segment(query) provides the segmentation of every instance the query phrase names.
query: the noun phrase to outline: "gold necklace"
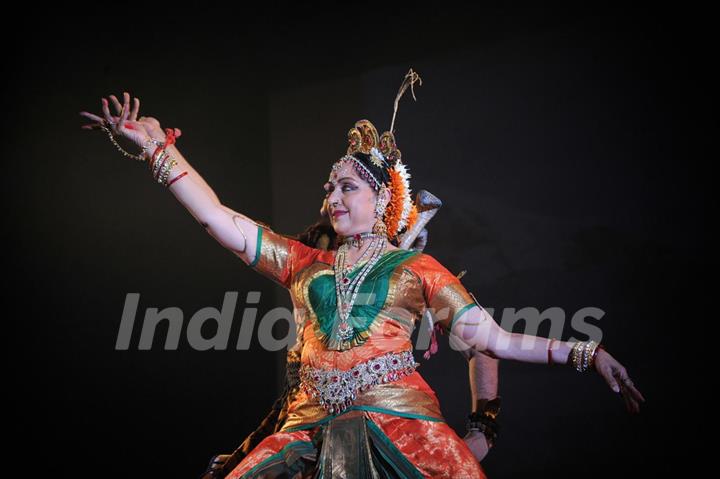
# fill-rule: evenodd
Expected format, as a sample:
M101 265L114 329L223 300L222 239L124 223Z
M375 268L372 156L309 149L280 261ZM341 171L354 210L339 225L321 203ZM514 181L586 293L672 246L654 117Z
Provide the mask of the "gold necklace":
M371 252L368 260L361 268L355 277L351 281L348 276L350 270L346 267L345 260L349 247L348 243L344 243L338 248L333 267L334 268L338 315L340 320L336 333L340 340L347 341L351 340L355 334L355 329L350 323L349 318L360 287L368 273L383 254L387 246L387 239L377 235L371 239L370 245L356 263L361 260L363 256Z

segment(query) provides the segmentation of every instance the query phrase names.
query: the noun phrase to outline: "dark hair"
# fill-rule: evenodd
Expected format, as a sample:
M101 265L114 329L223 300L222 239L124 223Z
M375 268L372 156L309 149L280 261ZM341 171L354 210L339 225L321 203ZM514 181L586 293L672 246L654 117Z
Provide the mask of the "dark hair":
M309 226L301 233L297 235L296 239L304 244L313 248L318 248L321 240L323 236L327 236L328 240L327 244L329 250L334 247L337 235L329 221L328 216L323 216L313 224Z
M351 154L357 159L372 173L375 178L383 184L389 184L390 180L390 176L387 169L383 166L379 167L374 164L371 160L371 155L360 152L355 152ZM374 189L374 185L370 186Z

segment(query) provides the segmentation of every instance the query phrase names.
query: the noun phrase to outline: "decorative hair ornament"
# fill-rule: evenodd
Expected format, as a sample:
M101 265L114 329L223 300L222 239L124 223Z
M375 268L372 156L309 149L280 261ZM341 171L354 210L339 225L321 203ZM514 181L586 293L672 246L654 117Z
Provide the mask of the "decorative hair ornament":
M417 219L417 210L410 196L409 175L401 160L401 154L397 147L392 131L386 132L379 136L375 127L369 120L364 119L355 123L348 133L348 146L346 154L331 167L333 174L349 162L355 170L378 194L375 211L376 221L372 229L372 238L367 248L356 261L354 265L345 264L349 243L345 242L338 248L333 265L339 322L335 323L330 334L323 337L322 341L328 349L345 350L364 343L370 335L366 330L356 329L352 316L353 307L360 288L369 272L386 251L388 241L393 239ZM408 77L411 84L420 78L411 70L405 78L395 101L395 114L400 97L407 87ZM351 279L350 273L355 265L361 264L366 255L368 259ZM390 192L390 201L386 206L383 202L386 187Z
M377 148L373 147L370 152L371 158L371 160L375 166L379 168L387 166L387 162L382 154Z
M333 170L340 168L345 161L352 161L356 171L364 179L378 192L383 185L388 187L391 193L390 201L385 209L383 221L386 227L388 239L393 239L413 225L417 219L418 211L412 199L412 191L409 183L410 175L406 166L402 161L402 153L397 147L393 129L399 101L409 86L416 101L413 86L416 81L421 85L423 80L411 68L404 78L394 103L394 111L390 130L379 135L374 125L367 119L358 120L348 133L348 146L346 155L333 165ZM388 178L379 178L361 161L352 154L359 152L370 156L370 162L376 167L382 169Z

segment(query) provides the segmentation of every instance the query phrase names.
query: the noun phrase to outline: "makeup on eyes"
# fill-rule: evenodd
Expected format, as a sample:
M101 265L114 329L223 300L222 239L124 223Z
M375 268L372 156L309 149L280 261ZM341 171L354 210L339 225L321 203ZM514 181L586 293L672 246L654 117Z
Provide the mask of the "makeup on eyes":
M338 182L328 181L322 186L326 193L332 192L338 183L342 183L341 187L342 186L348 186L354 189L356 186L354 182L355 180L349 177L341 178Z

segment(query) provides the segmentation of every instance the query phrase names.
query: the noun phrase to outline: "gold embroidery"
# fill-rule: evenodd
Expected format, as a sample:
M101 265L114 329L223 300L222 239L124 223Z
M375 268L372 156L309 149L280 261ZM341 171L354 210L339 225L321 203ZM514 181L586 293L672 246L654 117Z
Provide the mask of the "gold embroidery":
M429 306L438 323L447 331L451 326L451 324L457 313L469 304L475 304L474 300L461 284L457 283L452 283L447 285L435 294L430 302Z
M263 274L283 286L288 287L289 276L288 265L289 248L290 244L288 239L271 231L267 228L263 228L261 242L260 256L257 263L254 267L257 271Z

